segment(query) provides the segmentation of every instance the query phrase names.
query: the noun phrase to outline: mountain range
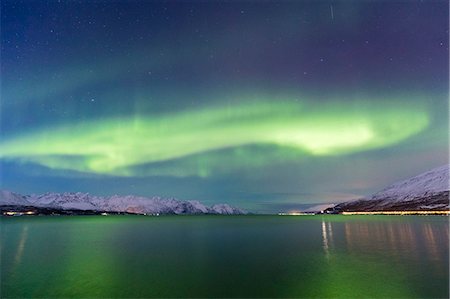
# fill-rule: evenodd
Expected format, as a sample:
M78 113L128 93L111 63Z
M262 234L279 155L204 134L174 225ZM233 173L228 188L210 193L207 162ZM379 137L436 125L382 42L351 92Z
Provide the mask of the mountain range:
M247 214L243 210L224 204L216 204L210 207L196 201L184 201L173 198L149 197L143 197L130 195L124 196L115 195L108 197L93 196L87 193L74 193L70 192L62 193L47 193L39 195L23 195L0 189L0 211L21 210L33 209L39 213L49 214L54 213L74 214L83 213L118 213L141 214L178 214L217 214L226 215ZM406 211L449 210L449 165L444 165L413 177L393 184L369 197L341 203L327 209L324 211L331 213L367 211Z
M62 193L47 193L40 195L21 195L10 191L0 190L0 205L3 209L12 208L16 210L24 207L50 211L71 211L75 213L79 211L109 212L116 213L143 214L216 214L226 215L247 214L243 210L224 204L216 204L210 207L204 205L197 201L184 201L173 198L150 197L150 198L130 195L126 196L120 196L116 195L108 197L93 196L87 193L74 193L70 192Z
M332 208L327 211L339 212L346 211L396 211L400 210L407 211L434 210L449 210L449 165L444 165L413 177L393 184L369 197L338 204Z

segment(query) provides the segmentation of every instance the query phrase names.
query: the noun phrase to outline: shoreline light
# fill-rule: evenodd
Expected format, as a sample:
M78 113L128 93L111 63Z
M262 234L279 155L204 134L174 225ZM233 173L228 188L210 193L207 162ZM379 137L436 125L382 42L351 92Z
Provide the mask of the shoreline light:
M449 210L419 211L376 211L356 212L343 212L340 214L345 215L449 215L450 211Z

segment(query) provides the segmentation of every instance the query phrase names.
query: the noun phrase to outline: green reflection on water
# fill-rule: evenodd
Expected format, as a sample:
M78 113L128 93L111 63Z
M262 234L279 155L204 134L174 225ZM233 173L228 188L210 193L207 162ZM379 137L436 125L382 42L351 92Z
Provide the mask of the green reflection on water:
M282 297L359 298L363 297L430 298L448 297L448 218L436 216L308 216L304 217L248 216L233 217L195 216L177 217L103 216L81 217L23 217L2 219L1 244L1 297L107 297L126 298L163 297Z

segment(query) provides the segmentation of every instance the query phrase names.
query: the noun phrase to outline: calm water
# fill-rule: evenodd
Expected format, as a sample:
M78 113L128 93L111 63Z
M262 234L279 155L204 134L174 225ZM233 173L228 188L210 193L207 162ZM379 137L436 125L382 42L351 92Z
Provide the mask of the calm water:
M156 217L134 216L69 216L65 217L22 217L1 219L1 297L141 297L328 297L357 298L368 297L391 298L449 297L449 268L449 229L447 217L433 216L304 216L297 217L269 216L178 216Z

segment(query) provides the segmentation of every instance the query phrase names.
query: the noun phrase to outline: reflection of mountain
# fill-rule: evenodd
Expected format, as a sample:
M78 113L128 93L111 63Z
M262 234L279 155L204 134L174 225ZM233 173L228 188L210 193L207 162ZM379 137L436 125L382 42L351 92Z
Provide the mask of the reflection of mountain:
M245 214L245 212L237 208L224 204L218 204L208 207L197 201L182 201L172 198L166 198L154 197L150 198L134 196L119 196L103 197L93 196L86 193L47 193L40 195L23 196L15 193L4 190L0 192L0 209L10 209L19 210L24 207L36 209L43 213L52 213L58 210L65 211L84 211L126 213L137 214Z
M339 211L391 211L402 210L406 211L419 210L445 210L449 209L449 165L445 165L406 180L395 183L381 191L373 195L368 199L361 199L354 201L346 202L336 205L334 210Z
M392 258L418 260L425 258L438 264L441 263L444 268L446 264L442 264L448 257L448 251L449 247L448 240L449 229L448 225L437 225L432 221L427 222L426 220L422 222L406 221L404 222L400 221L347 221L343 223L328 221L322 221L322 243L325 257L328 259L333 255L337 253L336 248L340 246L345 246L347 252L357 255L364 255L369 252L382 254L389 252ZM333 236L333 231L337 232L337 236ZM336 244L342 244L337 247Z
M345 222L344 228L347 250L356 254L364 254L368 248L377 252L381 252L389 251L396 254L399 259L403 259L409 257L420 258L421 255L426 256L431 260L436 261L444 261L448 254L448 239L449 227L446 225L437 226L430 222L421 223L419 226L413 222L387 221L388 222L381 221L379 222Z
M312 274L321 279L320 288L322 296L317 295L308 297L336 298L448 298L448 241L448 225L445 217L393 217L377 216L371 217L323 216L321 225L322 237L322 263L318 263L317 271ZM426 290L420 290L422 284L427 285ZM443 286L440 291L438 286Z

